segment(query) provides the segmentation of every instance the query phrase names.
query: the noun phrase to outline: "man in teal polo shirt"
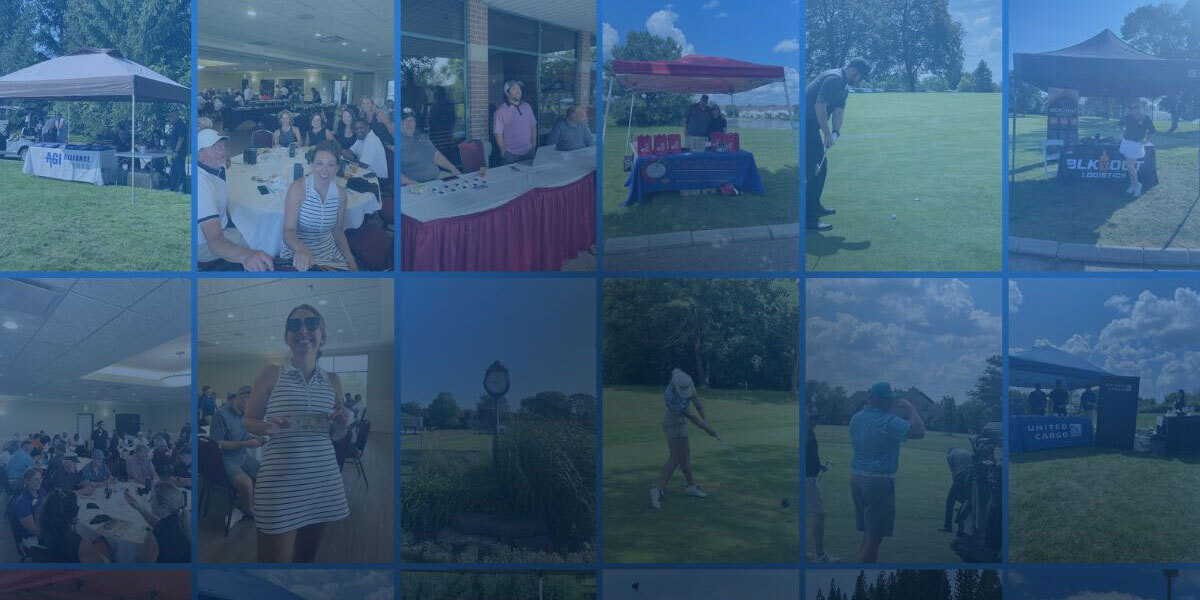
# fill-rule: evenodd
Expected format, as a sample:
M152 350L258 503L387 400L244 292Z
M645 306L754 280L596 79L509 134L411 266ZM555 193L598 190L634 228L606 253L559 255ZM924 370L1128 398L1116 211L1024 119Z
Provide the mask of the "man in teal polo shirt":
M850 434L853 448L851 464L851 490L857 529L863 533L858 562L867 563L876 562L883 537L892 537L895 518L895 474L898 468L900 443L908 439L919 439L925 435L925 425L920 415L908 401L899 397L887 382L879 382L870 387L866 404L850 420Z

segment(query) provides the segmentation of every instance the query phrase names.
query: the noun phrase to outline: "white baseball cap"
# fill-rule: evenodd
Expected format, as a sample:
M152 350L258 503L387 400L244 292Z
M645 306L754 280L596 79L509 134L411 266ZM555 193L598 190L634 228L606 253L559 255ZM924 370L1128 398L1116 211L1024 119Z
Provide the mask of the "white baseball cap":
M694 395L695 391L694 387L694 383L691 377L680 369L676 368L672 371L671 385L675 390L677 394L683 398L689 398Z
M221 141L228 140L228 136L224 136L215 130L213 129L202 129L197 136L198 150L202 150L208 148Z

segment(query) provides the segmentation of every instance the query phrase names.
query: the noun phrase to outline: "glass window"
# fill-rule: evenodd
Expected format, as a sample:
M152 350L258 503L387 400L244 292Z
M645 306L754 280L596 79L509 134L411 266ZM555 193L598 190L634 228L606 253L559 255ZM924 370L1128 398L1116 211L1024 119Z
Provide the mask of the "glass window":
M560 119L566 118L570 107L578 103L587 103L589 99L578 99L578 64L576 54L576 32L550 26L543 26L542 47L543 52L540 63L540 74L542 110L539 116L539 129L542 134L548 133Z
M460 0L439 0L435 2L428 0L402 0L401 11L401 25L404 32L457 40L465 40L465 15L464 2Z
M400 103L402 107L412 108L416 114L419 129L427 134L436 147L452 161L456 161L458 142L464 141L466 134L466 91L464 53L464 44L433 41L405 36L402 40Z
M576 41L577 35L574 31L550 25L543 25L542 32L541 51L545 54L549 54L569 50L573 52L576 48Z
M488 42L490 46L533 52L538 52L538 26L537 22L498 11L493 10L488 13Z
M366 394L368 373L368 355L347 355L345 356L328 356L320 358L318 364L322 370L335 373L339 376L343 394L348 393L352 395L362 394L365 398Z

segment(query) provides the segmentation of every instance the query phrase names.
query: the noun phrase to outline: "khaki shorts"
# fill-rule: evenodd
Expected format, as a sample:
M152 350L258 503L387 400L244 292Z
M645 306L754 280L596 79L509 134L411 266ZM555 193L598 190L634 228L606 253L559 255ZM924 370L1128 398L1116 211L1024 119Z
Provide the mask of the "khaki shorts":
M662 422L662 427L668 440L677 439L687 439L689 436L687 418L682 414L677 414L673 413L668 409L664 415Z
M850 482L857 530L865 533L868 537L877 538L889 537L893 535L895 516L895 479L885 477L871 477L852 474Z
M823 499L822 490L818 478L814 477L806 477L805 497L806 501L806 514L811 517L823 516L826 514Z

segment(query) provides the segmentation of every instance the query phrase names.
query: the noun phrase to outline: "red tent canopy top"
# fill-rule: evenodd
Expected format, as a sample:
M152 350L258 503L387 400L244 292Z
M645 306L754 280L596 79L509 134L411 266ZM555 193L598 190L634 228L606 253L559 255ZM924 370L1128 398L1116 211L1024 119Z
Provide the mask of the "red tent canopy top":
M677 60L663 61L641 61L613 60L612 68L617 80L627 89L637 92L662 92L691 94L700 93L736 93L750 90L785 79L785 70L782 66L763 65L725 58L696 55L689 55Z

